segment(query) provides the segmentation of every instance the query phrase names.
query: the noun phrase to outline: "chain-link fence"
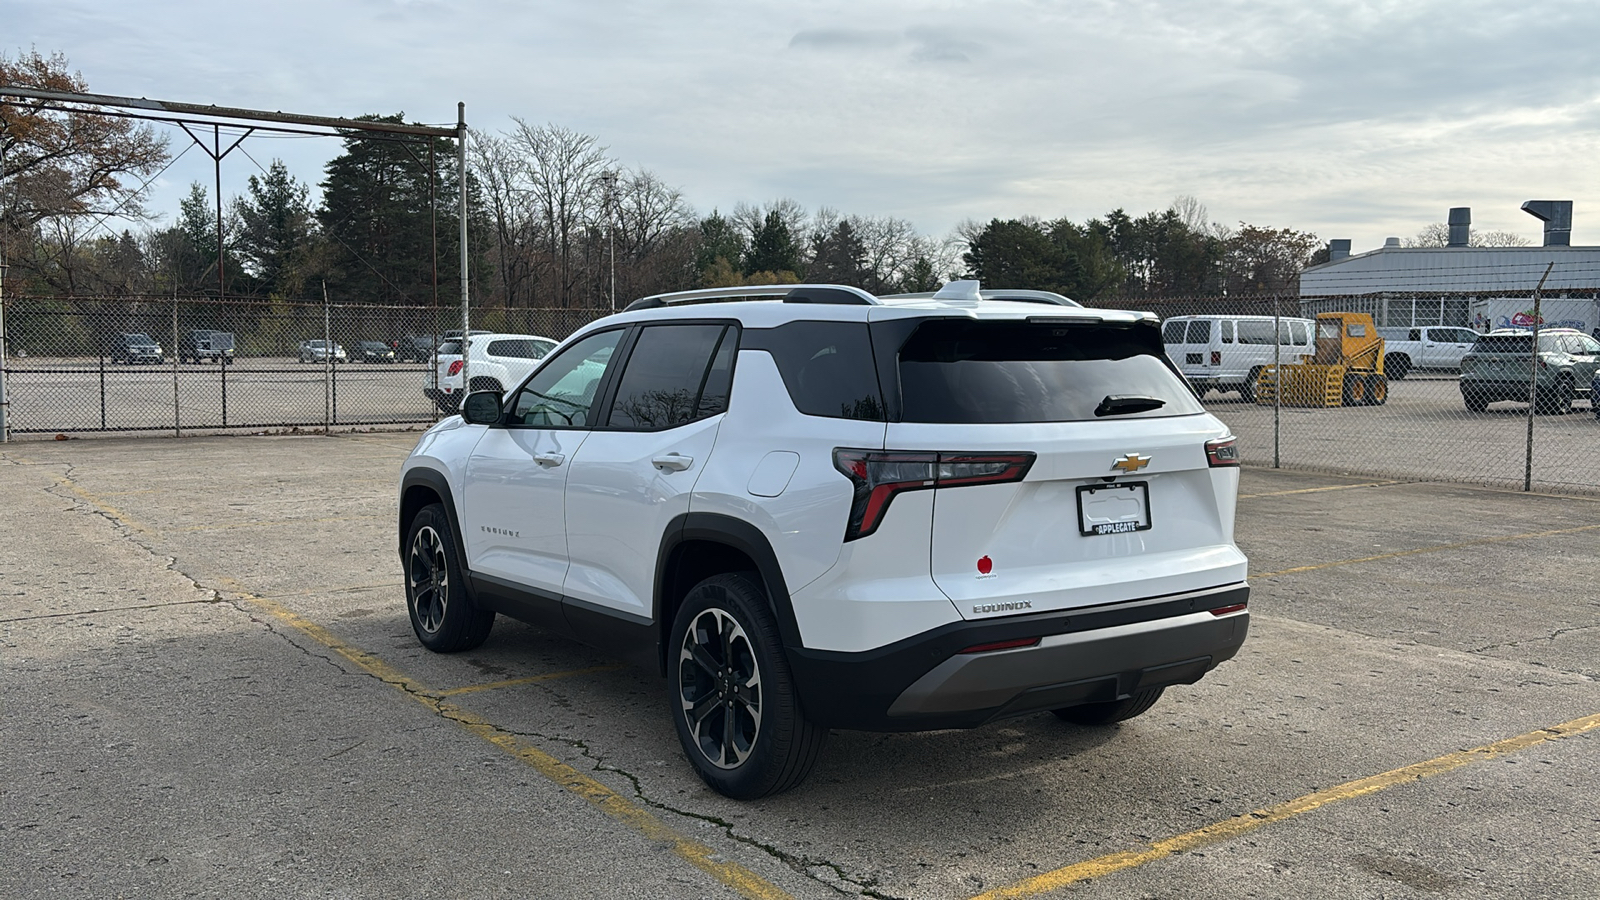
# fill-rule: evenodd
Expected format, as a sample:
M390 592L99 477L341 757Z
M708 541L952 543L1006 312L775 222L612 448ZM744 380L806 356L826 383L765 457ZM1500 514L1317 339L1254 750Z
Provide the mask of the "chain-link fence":
M460 332L460 309L169 298L7 298L4 307L7 422L12 433L183 431L189 429L323 427L430 422L444 412L426 390L437 382L436 349ZM472 329L562 338L604 313L586 309L488 309L472 310Z
M1600 405L1590 399L1591 382L1600 369L1600 345L1590 333L1600 323L1600 291L1569 289L1541 299L1537 318L1532 297L1500 294L1379 294L1343 297L1203 297L1118 303L1160 314L1169 355L1201 393L1206 407L1234 429L1246 463L1390 479L1441 480L1564 491L1600 491ZM435 348L460 327L458 309L158 299L7 298L5 305L9 423L15 433L356 426L433 421L444 413L427 392L436 379ZM604 313L594 309L473 309L473 329L561 338Z

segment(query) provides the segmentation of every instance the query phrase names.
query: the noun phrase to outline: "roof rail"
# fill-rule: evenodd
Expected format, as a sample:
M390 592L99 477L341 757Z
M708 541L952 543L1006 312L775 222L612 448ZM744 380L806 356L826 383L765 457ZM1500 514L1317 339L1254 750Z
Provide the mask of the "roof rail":
M1080 303L1055 292L1025 289L983 289L974 281L952 282L937 292L902 293L881 295L884 300L909 299L947 299L997 301L1026 302L1062 306L1081 307Z
M820 303L854 305L879 305L879 300L870 293L854 287L826 284L777 284L722 287L657 294L638 299L628 305L624 311L658 308L683 304L726 302L754 299L780 299L784 302L801 303Z

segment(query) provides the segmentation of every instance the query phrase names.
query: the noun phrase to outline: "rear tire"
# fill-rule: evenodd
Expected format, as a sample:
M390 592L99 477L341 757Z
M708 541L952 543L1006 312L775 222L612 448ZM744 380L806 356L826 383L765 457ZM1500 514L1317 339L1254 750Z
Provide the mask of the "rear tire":
M1388 391L1388 379L1383 375L1372 375L1367 377L1365 387L1367 404L1376 406L1386 404Z
M1478 390L1470 388L1463 388L1462 393L1463 402L1469 412L1480 413L1485 411L1489 402L1488 397Z
M1257 381L1262 370L1260 366L1250 370L1244 383L1240 385L1239 392L1242 400L1247 403L1255 403L1257 396Z
M1128 698L1111 702L1093 703L1052 710L1058 718L1076 724L1090 726L1103 726L1133 718L1149 710L1162 697L1164 686L1135 692Z
M476 648L486 640L494 624L495 612L477 610L468 598L465 579L460 564L460 554L444 507L436 502L425 507L413 519L409 528L403 565L408 612L415 633L421 645L435 652L452 653Z
M1403 354L1389 354L1384 357L1384 366L1387 376L1393 380L1403 380L1410 372L1412 368L1409 357Z
M1541 414L1562 415L1570 413L1575 395L1574 385L1570 378L1562 376L1557 381L1554 387L1546 391L1537 392L1535 400L1535 412Z
M828 732L808 720L801 707L764 590L750 576L728 572L707 578L690 589L675 616L667 645L670 711L686 758L709 787L733 799L748 800L783 792L799 784L815 765Z

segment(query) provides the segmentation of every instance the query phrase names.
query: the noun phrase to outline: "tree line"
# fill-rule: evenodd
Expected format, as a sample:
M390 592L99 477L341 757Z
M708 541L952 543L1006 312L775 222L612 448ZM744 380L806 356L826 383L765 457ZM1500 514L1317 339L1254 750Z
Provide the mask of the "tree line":
M1084 301L1113 302L1166 296L1270 293L1296 290L1299 271L1327 255L1317 235L1291 229L1214 223L1198 200L1182 196L1166 209L1133 216L1121 209L1080 222L1019 217L965 222L947 237L926 236L904 219L806 209L788 198L699 214L684 195L654 172L615 159L595 136L516 118L510 130L471 136L466 190L473 301L482 306L602 309L653 293L691 288L802 281L849 284L876 293L929 291L954 278L975 277L990 287L1050 289ZM146 208L149 181L173 160L171 143L149 124L8 98L0 101L0 252L10 266L6 290L45 296L216 296L320 300L324 289L338 302L395 305L452 305L459 296L457 149L449 139L404 139L351 131L323 171L317 196L278 159L248 178L245 191L222 204L220 247L216 199L205 185L194 183L167 225ZM60 54L0 55L0 83L86 93L87 85ZM402 124L399 113L366 119ZM1413 243L1432 240L1431 225Z

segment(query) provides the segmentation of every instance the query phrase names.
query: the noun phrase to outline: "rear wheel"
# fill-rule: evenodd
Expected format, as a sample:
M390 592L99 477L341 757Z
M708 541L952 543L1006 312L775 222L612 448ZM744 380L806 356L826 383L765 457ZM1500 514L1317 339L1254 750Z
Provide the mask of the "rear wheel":
M436 503L423 508L412 521L408 534L404 569L407 606L414 631L422 645L435 652L448 653L473 649L484 642L492 629L495 613L476 609L467 597L458 549L444 507Z
M1247 403L1256 403L1257 391L1257 383L1262 367L1255 367L1250 370L1245 381L1241 385L1239 390L1242 400Z
M1485 411L1489 402L1487 396L1480 391L1469 387L1462 387L1462 394L1463 401L1467 410L1473 412L1481 412Z
M1355 373L1347 373L1344 378L1342 390L1342 402L1344 406L1358 406L1367 404L1367 383L1364 377Z
M1535 411L1542 414L1564 415L1570 412L1575 395L1574 383L1569 377L1562 375L1551 388L1540 391L1536 394Z
M802 781L818 759L827 731L805 718L763 589L748 575L728 573L706 578L688 592L674 619L668 646L669 699L673 720L686 756L701 778L713 789L734 799L754 799L788 790Z
M1053 710L1054 714L1061 719L1076 724L1094 726L1111 724L1133 718L1149 710L1163 694L1164 687L1157 687L1136 692L1127 698L1111 702L1093 703Z
M1410 372L1412 367L1409 357L1404 354L1387 354L1384 359L1384 365L1387 376L1393 380L1403 380Z
M1382 405L1386 403L1388 390L1388 379L1383 375L1376 374L1367 377L1365 386L1366 392L1366 402L1370 405Z

